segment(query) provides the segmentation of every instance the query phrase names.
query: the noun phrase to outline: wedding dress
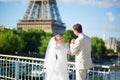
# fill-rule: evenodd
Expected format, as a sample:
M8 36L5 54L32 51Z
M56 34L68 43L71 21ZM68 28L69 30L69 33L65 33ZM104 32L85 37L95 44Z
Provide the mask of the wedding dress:
M67 54L69 51L68 45L67 47L65 44L59 44L55 41L55 37L52 37L48 45L45 57L44 67L46 68L45 76L45 80L69 80L67 69Z

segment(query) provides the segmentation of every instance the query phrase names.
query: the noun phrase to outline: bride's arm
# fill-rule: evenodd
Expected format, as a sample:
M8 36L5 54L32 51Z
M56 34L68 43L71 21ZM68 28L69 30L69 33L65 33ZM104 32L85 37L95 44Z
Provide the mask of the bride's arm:
M67 54L70 55L72 55L71 51L69 50Z
M67 53L68 55L72 55L72 54L69 47L66 45Z

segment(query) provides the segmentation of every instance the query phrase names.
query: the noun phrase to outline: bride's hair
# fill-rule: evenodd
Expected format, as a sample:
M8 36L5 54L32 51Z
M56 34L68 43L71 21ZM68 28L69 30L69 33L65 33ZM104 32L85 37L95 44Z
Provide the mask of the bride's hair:
M56 36L55 34L55 39L57 42L57 37L61 37L62 36L58 34Z

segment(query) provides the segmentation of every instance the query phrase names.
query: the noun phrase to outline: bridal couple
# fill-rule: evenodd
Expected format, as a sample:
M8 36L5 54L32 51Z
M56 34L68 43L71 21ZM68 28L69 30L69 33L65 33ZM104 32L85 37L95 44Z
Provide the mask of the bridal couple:
M82 28L81 24L75 24L73 27L73 31L76 36L78 36L78 38L76 39L72 39L71 41L70 48L70 50L68 46L64 44L62 37L59 35L55 35L54 38L53 36L49 42L46 53L45 58L44 66L46 69L45 80L69 80L69 75L67 71L67 57L68 53L70 55L75 55L75 64L76 68L75 66L76 72L76 80L86 80L87 72L89 68L93 67L93 65L91 59L91 41L89 37L82 33Z

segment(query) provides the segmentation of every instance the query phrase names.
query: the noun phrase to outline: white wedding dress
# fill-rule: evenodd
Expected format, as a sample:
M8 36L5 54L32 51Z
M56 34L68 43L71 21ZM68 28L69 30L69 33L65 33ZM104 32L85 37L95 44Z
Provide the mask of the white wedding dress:
M57 44L57 43L54 38L55 37L51 38L51 39L48 45L45 57L44 67L46 68L45 76L45 80L69 80L69 78L67 70L67 54L69 51L68 45L67 47L65 44Z

